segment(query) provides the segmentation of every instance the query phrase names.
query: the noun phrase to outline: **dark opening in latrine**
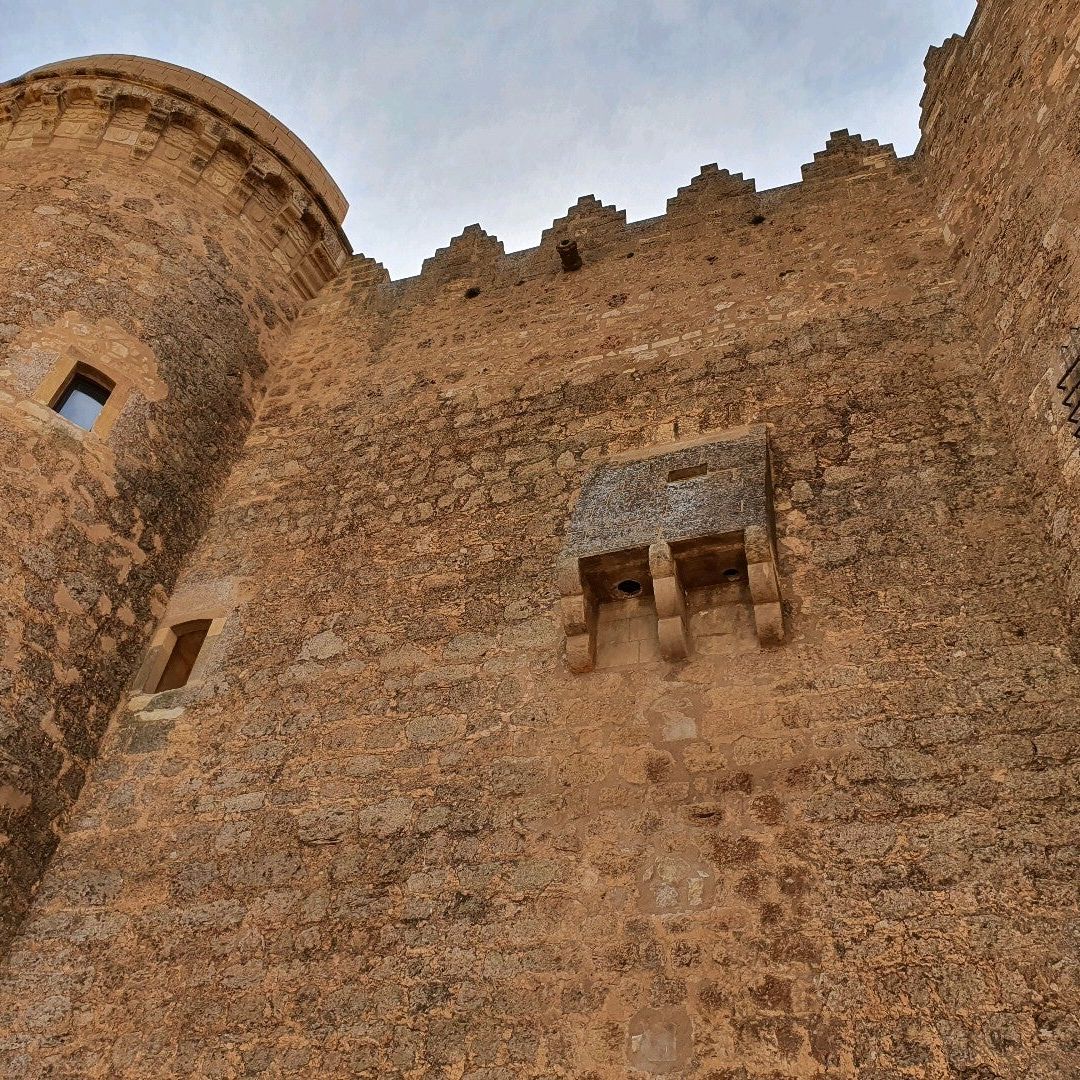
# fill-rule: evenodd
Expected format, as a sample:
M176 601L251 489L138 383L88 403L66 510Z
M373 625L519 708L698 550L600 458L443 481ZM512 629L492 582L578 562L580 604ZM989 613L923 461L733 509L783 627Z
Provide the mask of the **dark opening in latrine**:
M709 471L708 463L700 463L692 466L684 467L672 470L668 474L667 481L669 484L685 481L702 477L707 475Z

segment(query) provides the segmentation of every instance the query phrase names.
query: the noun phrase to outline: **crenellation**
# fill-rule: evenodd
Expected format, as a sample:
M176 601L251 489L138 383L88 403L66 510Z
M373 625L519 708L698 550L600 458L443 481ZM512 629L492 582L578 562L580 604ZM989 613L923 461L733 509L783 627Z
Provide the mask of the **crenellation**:
M338 279L327 288L338 290L344 288L351 292L362 290L369 290L374 287L390 283L390 274L381 263L358 252L350 259L349 263Z
M468 226L444 248L438 249L434 255L424 261L420 275L427 287L438 287L460 282L469 277L485 283L494 279L505 251L503 245L496 237L490 235L477 223Z
M424 262L419 276L394 281L385 296L394 303L409 304L426 302L434 290L463 283L470 272L480 281L505 287L522 280L547 277L560 272L559 243L574 239L583 265L635 256L634 246L663 242L671 230L691 229L719 217L738 227L764 223L763 210L771 212L793 207L807 216L816 214L823 188L859 175L898 175L902 184L910 183L910 176L900 165L891 146L880 147L875 139L864 143L859 137L836 132L828 150L818 153L819 162L807 168L810 181L757 192L755 181L706 165L698 176L669 200L667 214L628 223L626 213L587 194L543 232L539 246L506 254L500 241L490 236L478 225L473 225Z
M813 163L802 166L802 181L812 183L826 180L849 179L895 168L898 160L892 144L880 145L877 139L866 140L860 135L851 136L846 128L831 134L824 150L815 152Z
M577 241L583 262L587 264L606 254L626 239L626 211L617 209L614 205L605 205L592 194L581 196L563 217L555 219L552 226L542 233L539 246L535 249L537 262L553 269L559 265L555 251L560 241L567 239Z
M675 216L686 215L698 216L708 213L744 213L753 204L753 197L756 193L756 183L753 179L745 180L742 173L733 174L727 169L720 170L717 163L702 166L700 172L686 186L678 188L678 193L667 201L667 214Z

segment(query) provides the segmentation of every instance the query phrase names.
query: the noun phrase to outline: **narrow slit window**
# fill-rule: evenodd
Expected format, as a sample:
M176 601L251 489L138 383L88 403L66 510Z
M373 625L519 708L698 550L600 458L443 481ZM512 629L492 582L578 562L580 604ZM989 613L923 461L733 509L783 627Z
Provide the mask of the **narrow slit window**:
M78 369L65 385L52 406L57 413L78 426L88 431L93 428L112 392L113 386L102 378Z
M154 691L156 693L179 688L187 684L211 626L211 620L197 620L177 625L172 628L175 639L169 658Z
M707 462L691 466L675 469L669 472L667 479L668 484L678 483L707 476L709 470Z

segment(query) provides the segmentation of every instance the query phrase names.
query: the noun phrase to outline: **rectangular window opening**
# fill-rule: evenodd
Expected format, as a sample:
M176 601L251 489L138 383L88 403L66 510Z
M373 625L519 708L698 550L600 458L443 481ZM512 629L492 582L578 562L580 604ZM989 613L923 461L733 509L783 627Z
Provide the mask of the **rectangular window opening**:
M708 463L701 463L696 465L675 469L669 472L667 479L667 483L672 484L699 478L707 475L709 470Z
M76 370L59 394L52 407L62 417L90 432L101 413L112 392L112 386L84 371Z
M157 693L180 688L187 684L211 626L211 620L195 620L172 627L175 640L170 656L153 692Z

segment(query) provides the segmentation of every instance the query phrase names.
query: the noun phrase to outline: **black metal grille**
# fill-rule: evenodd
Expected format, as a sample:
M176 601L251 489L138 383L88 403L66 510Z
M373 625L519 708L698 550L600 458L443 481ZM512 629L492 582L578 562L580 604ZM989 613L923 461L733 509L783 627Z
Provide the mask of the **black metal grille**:
M1064 373L1056 386L1062 395L1062 402L1067 414L1067 422L1072 428L1074 438L1080 438L1080 331L1074 331L1073 341L1062 348L1064 363Z

